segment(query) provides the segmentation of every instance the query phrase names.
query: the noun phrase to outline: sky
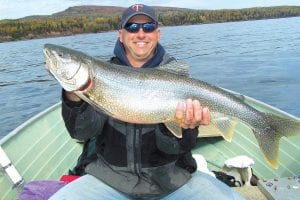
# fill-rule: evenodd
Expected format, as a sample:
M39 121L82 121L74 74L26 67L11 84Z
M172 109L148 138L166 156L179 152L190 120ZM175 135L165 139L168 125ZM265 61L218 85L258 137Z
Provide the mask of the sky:
M153 6L166 6L187 8L198 9L234 9L256 7L264 7L286 5L293 5L300 6L300 0L185 0L151 0L138 1L132 0L123 0L119 1L113 0L50 0L0 0L0 19L14 19L21 18L26 16L35 15L50 15L54 13L62 11L72 6L85 5L91 5L114 6L129 7L129 6L137 3L141 3Z

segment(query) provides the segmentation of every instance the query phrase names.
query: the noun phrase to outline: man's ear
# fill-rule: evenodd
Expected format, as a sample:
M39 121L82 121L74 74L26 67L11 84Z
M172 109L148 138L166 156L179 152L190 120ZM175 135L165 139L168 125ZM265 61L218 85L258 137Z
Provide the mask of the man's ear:
M124 30L119 30L118 32L118 36L121 43L122 41L122 31Z
M158 37L157 35L158 41L160 41L160 32L161 34L160 29L158 29L157 31Z

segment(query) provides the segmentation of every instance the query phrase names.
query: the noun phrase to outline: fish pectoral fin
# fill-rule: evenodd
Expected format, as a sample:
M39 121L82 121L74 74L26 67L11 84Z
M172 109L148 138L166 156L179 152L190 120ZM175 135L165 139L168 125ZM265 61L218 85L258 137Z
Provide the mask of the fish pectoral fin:
M172 134L178 138L182 138L182 128L181 128L179 123L175 121L171 121L169 122L165 122L165 125Z
M231 142L237 123L237 121L228 117L222 116L218 116L220 117L214 117L209 125L205 125L199 126L198 130L199 132L198 137L211 137L222 136L226 141Z

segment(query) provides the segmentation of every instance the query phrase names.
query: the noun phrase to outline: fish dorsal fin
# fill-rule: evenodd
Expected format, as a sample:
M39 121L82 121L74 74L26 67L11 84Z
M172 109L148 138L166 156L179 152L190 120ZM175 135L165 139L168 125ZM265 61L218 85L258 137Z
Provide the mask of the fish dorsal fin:
M174 60L175 61L172 61L166 64L157 66L156 69L167 71L171 73L177 74L180 75L189 76L189 68L188 64L182 61L178 61Z
M178 138L182 138L182 129L179 124L180 123L178 123L175 121L171 121L169 122L165 122L165 125L170 132L175 136Z
M245 103L248 103L246 101L246 97L242 94L236 92L225 88L220 88L223 90L227 92L228 92L236 97L236 98Z

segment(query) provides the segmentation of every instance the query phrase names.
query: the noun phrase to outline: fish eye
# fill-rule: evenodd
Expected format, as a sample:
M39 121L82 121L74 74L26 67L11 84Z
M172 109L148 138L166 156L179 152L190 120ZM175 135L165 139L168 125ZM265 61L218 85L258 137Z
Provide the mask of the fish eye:
M68 59L71 57L67 54L63 53L57 53L58 57L59 57L63 59Z

